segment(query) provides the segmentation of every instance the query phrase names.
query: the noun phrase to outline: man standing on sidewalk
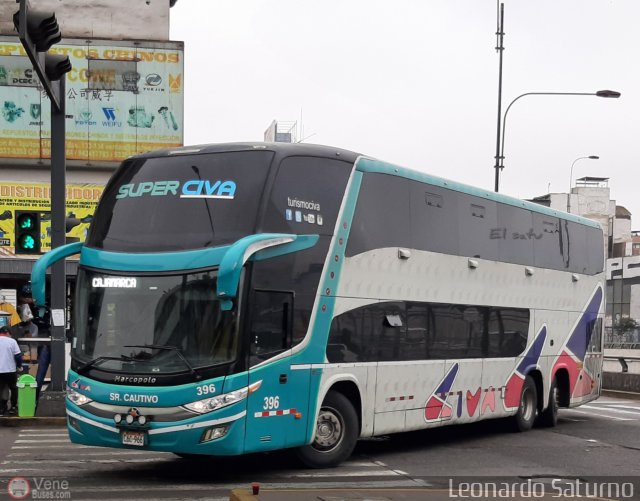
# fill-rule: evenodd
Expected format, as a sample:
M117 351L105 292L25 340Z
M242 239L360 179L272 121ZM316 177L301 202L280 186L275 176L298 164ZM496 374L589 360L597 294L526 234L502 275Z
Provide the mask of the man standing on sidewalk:
M16 341L11 337L9 329L5 327L0 327L0 412L4 415L7 411L7 406L10 392L11 404L10 414L16 414L17 410L17 370L22 371L22 353Z

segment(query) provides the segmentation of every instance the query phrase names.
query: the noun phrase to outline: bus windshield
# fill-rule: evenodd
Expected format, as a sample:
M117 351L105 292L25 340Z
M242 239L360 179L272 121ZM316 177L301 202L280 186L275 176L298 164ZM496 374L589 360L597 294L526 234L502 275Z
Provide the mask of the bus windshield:
M239 346L235 311L221 311L215 296L217 271L205 271L180 275L137 276L104 274L80 268L76 296L76 340L71 354L81 366L117 372L158 374L187 372L231 362L237 358Z
M271 151L241 151L203 154L192 154L153 158L136 158L125 161L109 183L101 199L86 243L89 247L120 252L156 252L177 251L225 245L255 232L259 204L273 155Z

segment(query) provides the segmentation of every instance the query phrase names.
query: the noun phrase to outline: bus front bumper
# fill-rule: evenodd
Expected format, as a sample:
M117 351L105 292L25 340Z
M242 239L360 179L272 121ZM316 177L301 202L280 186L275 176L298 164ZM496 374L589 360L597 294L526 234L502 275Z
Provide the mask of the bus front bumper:
M238 455L244 453L244 441L246 418L246 408L241 405L233 405L220 411L196 416L187 420L177 422L147 423L143 426L125 424L125 420L118 424L111 420L93 415L67 400L66 404L68 429L71 442L86 445L141 450L148 450L189 454L216 455L223 456ZM140 411L144 413L144 407L140 407Z

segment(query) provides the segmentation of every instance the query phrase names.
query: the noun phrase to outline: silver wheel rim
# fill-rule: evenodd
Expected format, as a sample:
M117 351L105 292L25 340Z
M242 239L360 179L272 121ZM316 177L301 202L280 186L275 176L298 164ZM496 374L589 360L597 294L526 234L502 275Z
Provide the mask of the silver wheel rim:
M532 419L534 410L533 393L530 388L525 388L522 393L520 406L522 411L521 414L524 421L527 422Z
M344 433L344 422L339 412L332 408L322 407L319 414L316 425L316 432L313 444L312 444L315 449L321 452L330 452L340 445L343 439Z
M559 403L559 394L557 386L554 386L551 398L552 399L551 404L553 407L553 411L556 415L560 406Z

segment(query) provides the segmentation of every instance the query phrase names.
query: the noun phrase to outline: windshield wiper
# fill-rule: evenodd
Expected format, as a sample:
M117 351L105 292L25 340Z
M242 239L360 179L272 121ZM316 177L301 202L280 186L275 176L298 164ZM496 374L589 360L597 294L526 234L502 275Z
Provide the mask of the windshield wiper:
M126 355L122 355L118 357L106 356L101 356L91 360L77 368L76 372L80 373L80 372L90 368L101 362L109 360L126 361L133 361L134 359L130 357L124 356Z
M166 350L173 351L181 360L188 369L192 376L197 380L203 379L202 377L193 367L184 356L181 352L179 348L175 346L167 345L145 344L147 345L126 345L122 347L127 348L140 348L160 350Z

